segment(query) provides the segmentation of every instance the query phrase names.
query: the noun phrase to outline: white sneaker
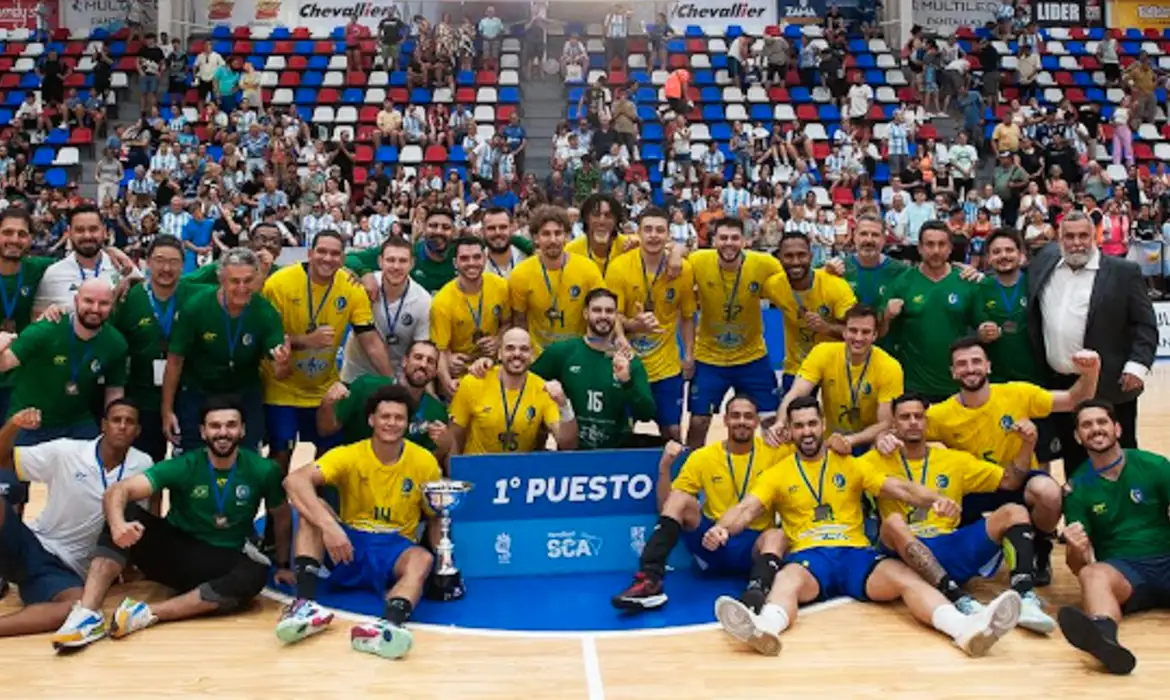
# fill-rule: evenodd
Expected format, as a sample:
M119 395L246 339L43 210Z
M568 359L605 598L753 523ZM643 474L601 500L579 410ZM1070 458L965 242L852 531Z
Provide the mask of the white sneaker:
M84 647L105 637L106 633L105 619L102 613L93 611L83 607L79 603L75 603L65 622L50 639L55 650L60 651L67 649L78 649Z
M1043 601L1033 590L1022 596L1019 626L1037 633L1047 635L1052 633L1056 627L1054 619L1045 613Z
M968 616L972 616L981 612L986 608L977 600L970 595L965 595L953 604L961 613Z
M115 639L121 639L133 633L149 627L157 622L157 617L155 617L147 604L127 597L121 603L116 610L111 620L110 631L110 636Z
M723 629L734 638L748 645L761 654L773 656L778 655L782 647L778 630L768 630L767 623L754 613L738 599L728 596L720 596L715 603L715 614Z
M973 657L980 657L986 655L990 648L1018 624L1020 616L1021 598L1015 591L1008 590L990 602L984 610L968 619L968 627L955 642L964 652Z
M334 616L332 612L327 611L314 601L301 599L293 602L286 608L276 628L276 636L283 642L287 644L295 643L315 634L325 631L333 620Z

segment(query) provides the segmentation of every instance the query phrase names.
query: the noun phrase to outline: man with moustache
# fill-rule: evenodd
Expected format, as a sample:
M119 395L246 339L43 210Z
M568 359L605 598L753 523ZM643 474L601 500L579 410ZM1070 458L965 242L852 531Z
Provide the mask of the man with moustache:
M529 333L521 328L512 328L502 335L498 366L488 369L482 379L470 374L463 378L449 408L453 438L453 454L525 453L535 451L542 427L554 436L559 450L576 449L577 427L573 406L557 383L546 384L543 379L529 371L532 360L532 348Z
M780 634L796 619L798 604L842 596L873 602L903 601L915 619L944 633L969 656L984 656L998 640L1014 628L1020 615L1020 596L1010 589L990 603L986 609L970 617L963 614L947 598L900 561L888 559L871 547L864 533L861 499L863 493L904 503L951 518L959 514L956 503L917 484L870 470L853 458L828 451L824 443L825 428L819 403L812 397L802 397L789 404L787 420L797 452L767 471L739 503L727 511L704 535L704 543L713 546L729 541L762 515L774 510L779 516L790 550L759 614L740 600L725 595L717 599L715 613L725 632L763 654L777 655L781 648Z
M1082 608L1068 606L1060 608L1058 619L1062 633L1071 645L1097 658L1111 674L1128 675L1136 665L1136 657L1117 640L1118 629L1122 616L1154 608L1165 608L1170 600L1170 520L1166 519L1170 501L1170 464L1164 456L1134 448L1123 448L1120 442L1124 429L1111 404L1096 398L1079 405L1074 414L1077 440L1089 455L1090 469L1083 469L1069 481L1070 490L1064 501L1066 560L1081 586Z
M100 212L96 206L86 203L73 208L68 215L69 226L68 237L73 250L71 254L49 266L37 288L33 306L34 314L38 316L52 305L68 307L81 284L91 279L103 280L112 289L125 277L140 279L141 275L126 256L114 248L103 249L108 239L108 234Z
M443 463L450 450L450 433L447 427L448 414L446 406L426 389L437 375L439 351L432 341L420 340L410 344L396 378L377 375L363 375L348 383L335 383L326 394L317 410L317 427L319 435L327 437L340 434L340 444L351 444L369 438L372 433L365 412L366 403L373 394L383 387L394 385L406 387L417 408L411 416L406 438L432 453Z
M258 280L261 288L266 279L282 268L276 261L283 251L282 235L278 227L274 224L266 222L257 223L248 235L247 247L257 254L260 273ZM219 262L213 262L199 268L193 272L183 276L182 282L212 286L219 285Z
M389 237L380 248L370 249L376 252L379 271L367 276L363 283L370 294L374 325L388 355L391 367L401 368L408 348L416 342L430 339L430 310L433 296L420 285L411 279L410 274L414 261L413 247L409 241L400 237ZM366 354L361 343L346 343L340 380L348 384L363 376L378 373Z
M261 365L265 407L265 423L271 456L286 474L298 439L314 444L321 453L335 445L334 441L317 433L316 410L325 394L339 377L336 359L346 328L352 327L353 338L381 376L391 376L393 371L385 346L374 325L370 301L364 289L340 268L345 242L337 231L325 230L316 234L308 253L308 261L282 269L265 282L263 294L280 315L284 334L291 350L290 372L278 377L270 365Z
M654 400L643 362L629 349L616 349L615 344L615 328L618 321L616 295L607 289L598 287L585 296L585 316L587 331L584 337L556 342L549 346L532 365L532 372L545 380L547 388L557 384L575 410L578 434L577 447L582 450L613 449L631 446L632 421L651 421L655 415Z
M1027 278L1022 266L1026 258L1022 239L1014 229L1001 228L992 232L987 238L984 249L988 264L993 272L979 285L973 320L980 340L984 343L992 368L991 380L995 382L1022 381L1040 385L1042 378L1029 340L1027 296ZM1037 446L1039 459L1043 462L1049 461L1047 440L1041 439Z
M870 212L857 216L853 237L856 253L844 258L843 275L860 303L879 309L884 296L895 280L910 268L909 263L889 257L883 253L885 242L884 226L879 216ZM889 352L893 351L895 341L893 335L888 333L877 342L878 346Z
M28 255L32 242L32 218L26 210L16 207L7 207L0 215L0 300L3 316L0 320L0 330L11 333L20 333L31 324L35 294L46 271L56 261L51 258ZM0 413L8 416L8 405L15 380L15 373L0 374Z
M16 582L25 607L0 617L0 637L46 633L57 629L66 619L74 603L81 598L82 585L104 521L101 502L108 486L142 473L154 463L150 457L132 447L140 427L137 408L123 397L108 404L103 418L101 436L93 440L58 439L27 447L13 448L18 431L39 428L41 413L35 408L25 408L13 415L0 431L0 492L10 476L43 484L48 488L47 501L35 524L25 525L6 499L0 498L0 576Z
M619 233L624 222L624 209L613 195L605 193L596 193L586 198L580 208L581 218L584 224L584 234L569 242L565 247L566 252L583 257L594 263L604 278L608 274L609 263L638 243L636 238Z
M160 235L155 238L147 252L146 264L150 274L147 282L132 287L112 314L111 323L126 339L129 349L129 367L125 394L134 401L139 411L140 434L135 446L149 454L157 463L166 457L167 441L162 433L161 388L165 370L168 346L180 308L196 288L180 280L184 253L182 241L172 236Z
M531 240L513 235L513 223L509 210L499 207L485 209L481 222L481 235L488 249L487 270L507 280L516 266L535 251Z
M411 276L415 282L432 295L455 277L454 252L449 244L455 233L455 215L450 209L430 208L423 229L413 252L414 258ZM379 268L378 254L375 248L347 255L345 259L345 267L361 277Z
M278 580L290 581L289 546L292 536L291 517L285 503L280 471L275 463L239 446L245 434L244 412L238 401L212 397L201 407L200 430L206 448L193 449L112 486L104 498L106 524L98 539L96 555L89 568L82 596L51 641L57 651L80 649L108 635L118 640L157 623L247 610L266 583L269 564L256 561L242 550L252 534L259 504L263 501L276 530ZM128 597L121 602L107 625L101 606L110 588L129 564L135 566L147 579L179 593L174 597L152 605ZM171 506L164 520L137 504L166 491Z

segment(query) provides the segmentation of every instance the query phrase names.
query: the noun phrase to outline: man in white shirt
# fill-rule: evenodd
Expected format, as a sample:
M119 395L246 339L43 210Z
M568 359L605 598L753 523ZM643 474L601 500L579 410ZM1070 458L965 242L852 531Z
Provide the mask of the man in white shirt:
M974 179L978 161L978 153L974 146L970 145L967 132L960 132L956 138L956 142L950 146L948 153L948 159L950 163L956 187L963 195L974 186Z
M481 234L488 249L486 270L507 279L516 265L528 257L524 252L511 244L514 227L510 213L504 208L494 207L486 210L482 218Z
M219 68L225 64L223 57L212 49L212 41L205 42L204 50L197 56L193 67L196 85L201 101L206 100L209 95L214 94L214 85L215 75Z
M873 88L863 80L862 73L859 71L854 73L854 83L849 89L847 95L847 115L855 124L864 125L875 94Z
M91 204L81 204L69 213L69 229L67 233L73 251L63 259L49 266L37 289L34 305L34 317L38 316L51 306L59 306L72 309L74 297L82 283L89 279L103 279L115 288L123 278L141 278L141 274L125 255L115 249L103 250L108 240L107 229L97 208Z
M149 456L131 446L140 432L138 408L127 399L116 399L107 406L102 423L102 436L92 440L58 439L33 446L13 448L19 430L36 430L40 424L40 411L31 408L18 411L0 430L0 491L18 479L42 483L48 486L47 504L36 521L30 525L23 523L6 500L0 499L0 576L16 583L25 607L0 618L0 637L37 634L53 631L64 622L75 602L81 599L83 580L95 551L97 539L105 523L102 500L108 486L143 472L153 464Z

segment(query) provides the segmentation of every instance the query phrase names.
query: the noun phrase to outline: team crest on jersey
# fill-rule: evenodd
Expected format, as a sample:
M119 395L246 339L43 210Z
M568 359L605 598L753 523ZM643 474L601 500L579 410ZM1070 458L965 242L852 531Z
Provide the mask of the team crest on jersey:
M846 480L843 474L839 473L836 473L833 478L833 483L839 490L844 488L846 484Z
M67 356L58 355L53 358L54 364L58 366L64 366L67 362Z
M492 310L493 316L498 319L502 317L502 306L498 304L493 306Z
M943 474L936 475L935 482L938 489L944 489L948 487L949 483L949 479L947 475Z
M827 317L830 315L830 311L828 305L821 305L818 309L818 314L823 317Z
M1013 419L1011 415L1006 414L1001 417L1000 422L1001 428L1005 431L1010 431L1013 427L1014 423Z
M411 326L414 322L414 317L408 313L403 315L402 322L404 326Z
M235 489L235 495L238 500L245 500L249 498L251 494L250 487L247 485L240 484Z
M26 286L20 288L20 295L23 297L27 297L31 295L30 287Z
M207 331L202 334L202 338L205 343L209 343L214 341L218 335L212 331Z
M996 308L997 305L995 300L988 300L985 304L985 308L990 310Z
M665 300L668 302L673 302L675 297L675 289L672 287L666 289L665 294Z
M251 334L244 334L241 338L241 342L246 348L252 345L253 338Z
M403 494L410 494L414 487L413 480L408 477L403 480L401 489Z
M335 307L337 311L343 311L346 307L348 302L345 296L339 296L335 302Z
M919 294L914 296L911 300L913 304L923 304L925 300L924 295Z
M748 288L750 293L754 294L758 292L760 288L759 282L753 281L749 283Z
M581 288L577 285L572 285L569 290L570 298L575 299L579 297L581 293Z
M102 363L96 358L91 361L90 366L91 372L95 374L100 373L102 368Z
M531 421L535 418L536 414L536 410L534 406L528 406L526 413L527 420Z
M192 491L192 498L208 498L209 494L209 486L206 484L201 484L195 486Z
M873 390L871 383L865 382L862 388L862 393L866 395L871 395Z
M954 293L949 294L947 299L949 304L954 305L958 303L958 294Z
M1138 488L1130 489L1130 497L1134 504L1140 504L1143 502L1144 498L1142 491Z

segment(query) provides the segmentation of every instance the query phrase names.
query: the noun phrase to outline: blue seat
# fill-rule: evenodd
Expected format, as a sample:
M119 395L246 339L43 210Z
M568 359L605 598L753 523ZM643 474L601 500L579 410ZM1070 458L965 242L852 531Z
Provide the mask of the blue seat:
M45 172L45 182L48 186L56 189L60 189L66 187L68 182L68 175L64 168L51 168Z
M1087 101L1091 103L1104 103L1106 100L1106 95L1104 90L1098 87L1092 87L1085 90L1085 96Z
M872 87L886 85L886 79L884 71L878 70L866 70L864 73L864 78L867 84L868 84Z
M460 180L465 182L469 180L467 170L465 167L459 166L449 166L446 171L448 179L453 172Z
M497 98L497 102L501 104L519 104L520 98L519 88L514 86L506 86L498 89Z
M773 115L773 110L770 104L752 104L749 114L749 117L752 121L771 120Z
M784 37L791 40L793 39L801 39L801 25L795 24L789 24L784 29Z
M660 185L663 180L662 168L653 167L648 169L648 181L653 185Z
M288 40L291 36L291 30L287 27L281 26L277 26L272 28L270 35L271 40Z
M654 123L646 123L642 125L641 136L642 142L659 142L663 140L664 136L664 129L660 124Z
M125 41L115 41L109 44L108 44L111 56L116 58L126 55L127 45Z
M850 39L848 42L848 52L855 55L860 54L866 54L870 51L867 42L863 39Z
M839 122L841 117L839 108L836 104L829 103L820 106L818 112L819 117L822 122Z
M685 40L678 38L672 38L667 41L666 48L669 53L686 53L686 45Z
M661 188L652 190L651 200L654 205L661 208L665 206L665 196ZM660 172L658 177L661 177Z
M315 105L317 102L317 90L305 87L296 88L294 95L294 103L298 105ZM311 116L306 121L310 123L312 122Z
M253 49L256 55L267 56L272 54L274 50L274 42L270 40L264 40L262 41L258 41L253 44Z
M710 60L712 69L717 70L728 69L728 59L726 54L715 54L710 56Z
M717 141L729 141L732 136L732 129L729 123L723 122L710 124L710 132L711 138Z
M637 108L637 112L638 118L644 122L656 121L660 118L655 107L656 101L655 104L649 105L639 105Z
M688 25L683 33L686 38L704 38L707 36L701 27L694 25Z
M642 160L651 163L656 163L663 160L663 151L661 146L656 143L643 143L640 148Z
M569 121L574 122L587 116L587 108L583 107L583 106L579 108L577 104L572 104L568 106L566 117Z
M881 183L888 182L890 177L890 169L888 164L885 161L877 163L875 170L874 180Z
M334 27L330 33L329 38L335 40L345 40L345 28L341 26L337 26L339 27Z
M456 85L460 87L475 87L475 73L472 71L460 71L456 76ZM403 73L403 80L405 85L405 73Z
M699 101L702 103L720 103L723 101L722 96L722 90L718 87L711 86L709 87L703 87L700 92Z
M1105 35L1105 29L1101 27L1088 28L1087 35L1088 40L1095 41L1100 41L1104 39Z
M592 70L604 70L606 67L606 60L604 55L600 54L590 54L589 59L589 68Z
M362 88L346 88L341 95L341 103L347 105L360 105L364 103L365 93Z
M223 150L222 146L216 145L209 145L207 148L207 154L210 159L215 162L219 161L223 155Z
M1087 88L1092 87L1096 85L1094 81L1091 73L1083 71L1072 73L1075 86Z
M378 148L375 154L375 161L383 163L393 164L398 162L399 156L398 148L394 146L383 145Z
M405 71L394 71L389 74L388 83L388 87L405 87L407 84L407 75Z
M1141 50L1141 46L1139 42L1126 41L1121 43L1121 53L1124 55L1137 56ZM1127 34L1131 31L1139 31L1130 29L1132 30L1127 30ZM1140 38L1140 31L1138 38Z
M313 115L313 107L306 105L298 105L295 107L298 118L307 123L311 123Z
M898 108L898 105L889 104L887 105L883 105L882 107L884 119L888 121L893 119Z
M639 103L655 103L657 100L657 90L652 87L639 87L636 92L635 97L635 101ZM570 101L574 101L578 99L573 97L573 92L571 89L570 94ZM584 91L580 88L573 89L582 92Z
M18 108L25 98L25 91L13 90L8 92L3 103L7 106Z
M432 99L432 95L430 90L426 88L415 88L411 90L410 97L410 103L415 104L427 105L431 103Z
M1077 56L1087 55L1088 53L1084 43L1079 41L1068 41L1064 42L1065 49L1070 55Z
M56 152L54 148L47 146L41 146L34 153L30 164L36 167L44 167L51 166L56 156Z
M585 34L585 25L579 22L570 22L565 24L564 34L567 36L574 34L579 35Z
M328 57L321 55L315 55L308 58L307 65L307 69L311 71L324 71L328 69L329 59Z
M1143 37L1142 30L1135 28L1127 28L1124 35L1126 39L1135 40L1139 40Z
M214 27L211 34L211 38L218 40L229 40L232 36L230 26L221 24Z
M709 70L700 70L695 72L694 77L694 84L699 87L715 85L716 83L714 71Z
M857 54L855 59L856 61L856 67L859 69L872 69L876 68L876 62L874 56L871 54L866 53L864 54Z
M49 42L45 47L45 52L46 56L49 52L56 52L59 56L63 54L65 50L65 44L61 42Z
M1060 70L1059 57L1050 55L1043 55L1041 58L1041 68L1046 71L1056 71Z
M246 59L255 69L259 70L263 70L266 63L265 57L260 55L251 55Z
M323 73L314 71L307 71L301 75L301 85L305 87L320 87L323 82Z
M716 104L712 105L705 105L702 109L702 119L706 122L713 122L722 121L724 118L724 106L721 104Z
M232 51L232 42L229 40L220 40L218 41L213 41L212 43L214 51L223 55L231 55Z
M50 146L62 146L67 144L69 139L69 130L66 128L55 128L47 134L44 144Z
M20 88L24 90L34 90L39 89L41 80L39 75L30 72L22 74L20 81Z
M630 80L636 84L649 84L652 79L649 73L643 70L636 70L630 73Z
M299 55L310 56L314 53L314 42L307 40L297 40L294 44L293 49L294 53Z
M725 35L728 40L733 40L744 34L744 31L742 27L738 25L729 25L725 31Z
M467 155L464 149L461 145L453 145L448 154L448 162L462 164L467 162Z
M807 87L800 86L790 88L789 92L790 98L794 104L799 104L812 102L811 94Z

